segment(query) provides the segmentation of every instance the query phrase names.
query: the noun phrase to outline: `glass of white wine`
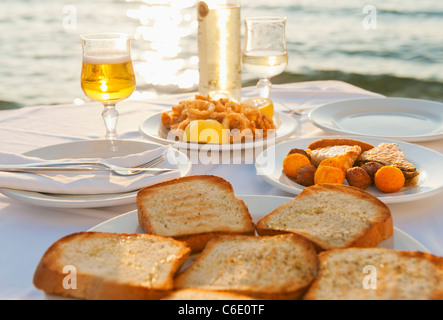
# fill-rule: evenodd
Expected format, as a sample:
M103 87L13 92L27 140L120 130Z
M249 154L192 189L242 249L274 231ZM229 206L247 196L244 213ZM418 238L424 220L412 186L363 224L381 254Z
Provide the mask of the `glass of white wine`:
M117 103L129 97L135 89L136 81L131 57L130 44L130 36L126 34L116 33L98 33L92 34L81 35L82 47L83 52L81 78L81 86L85 94L93 100L101 102L104 106L104 110L102 114L106 128L106 139L111 140L117 139L116 128L119 114L115 107Z
M199 92L204 95L208 95L213 99L226 98L236 101L240 100L241 96L241 15L240 0L203 0L198 2L197 6L198 10L198 45L199 67Z
M270 78L283 72L288 63L288 53L286 43L285 31L286 21L286 17L264 16L252 17L245 18L245 37L242 55L242 61L245 71L255 74L260 78L257 84L260 96L267 98L269 97L272 85Z

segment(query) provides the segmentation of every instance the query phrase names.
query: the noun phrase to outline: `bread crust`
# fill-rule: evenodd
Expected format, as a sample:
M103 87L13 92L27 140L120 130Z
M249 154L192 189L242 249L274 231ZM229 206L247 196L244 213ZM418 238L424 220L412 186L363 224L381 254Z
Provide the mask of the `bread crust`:
M51 245L44 254L39 263L34 274L33 281L35 286L49 294L52 294L81 299L98 300L144 300L159 299L165 296L171 292L173 288L173 276L184 263L191 251L182 243L171 239L144 234L134 234L120 233L120 234L96 232L79 232L68 235L58 240ZM82 270L76 270L76 289L63 288L63 282L68 273L63 273L65 264L61 262L63 258L64 246L69 246L72 241L79 239L84 242L93 237L95 238L100 237L106 240L106 237L130 237L135 238L154 237L159 241L172 241L181 249L176 252L177 259L170 271L169 280L160 287L155 288L129 282L109 280L99 274L84 273ZM75 265L75 261L72 261L72 265Z
M347 145L352 146L357 145L361 147L362 151L363 152L371 149L375 147L374 146L368 143L354 139L344 138L325 138L323 139L315 140L308 145L308 149L313 150L326 147L338 145Z
M404 251L382 248L345 248L343 249L334 249L322 252L318 255L319 267L317 276L303 297L304 300L312 300L321 299L319 295L321 293L330 297L325 299L365 299L370 290L362 289L359 296L355 293L348 295L348 288L342 286L337 288L335 292L321 292L321 282L336 277L340 276L328 267L328 260L336 254L349 252L352 257L356 250L370 254L379 252L384 255L391 254L396 254L399 260L409 258L424 260L435 266L436 273L428 276L434 277L427 279L420 279L420 281L424 281L428 280L433 285L433 289L428 298L430 300L443 300L443 257L439 257L426 252L416 251ZM388 285L388 290L383 292L384 285L376 288L381 291L379 294L379 299L398 299L395 293L394 287L400 284L394 282ZM408 299L426 299L421 292L417 292L415 297L411 297ZM395 270L392 266L382 264L383 268ZM365 274L359 270L358 277L362 279ZM402 277L402 273L398 273L398 278ZM378 260L372 263L380 263ZM336 266L338 271L340 267ZM401 286L399 289L402 290Z
M200 289L201 288L186 288L188 289L175 290L169 295L162 299L165 300L253 300L253 298L245 295L239 294L232 292L221 291Z
M158 234L150 221L149 210L145 205L143 199L147 198L157 189L186 182L199 181L205 181L211 184L217 185L220 189L228 195L236 200L236 202L241 208L244 218L244 224L242 230L234 230L228 225L224 226L224 230L218 230L214 231L215 226L208 224L205 232L194 233L190 232L186 234L168 235L177 240L185 242L191 249L192 253L200 252L209 240L217 236L225 234L254 235L255 231L255 226L246 204L241 200L235 197L234 190L231 184L226 180L220 177L211 175L194 175L165 181L142 189L138 192L136 202L138 214L138 220L140 225L145 232L149 234Z
M208 242L209 241L214 238L225 235L249 235L251 236L255 234L255 230L249 231L241 233L237 232L231 232L227 231L219 232L212 232L179 236L171 237L174 239L180 241L185 242L188 247L190 248L192 253L201 252L205 247Z
M379 199L367 192L358 188L346 185L332 184L318 184L306 188L297 196L292 200L283 204L261 219L256 224L256 230L259 235L273 235L293 232L290 230L285 230L285 227L271 228L266 226L266 221L274 215L279 213L283 208L290 206L296 206L298 201L303 200L304 197L308 197L314 193L325 190L329 190L346 193L369 202L375 205L379 209L376 220L367 228L360 231L358 235L354 235L354 238L348 240L345 247L373 247L383 240L388 238L393 235L393 221L389 207ZM318 252L331 249L320 243L314 239L307 233L296 233L301 236L305 237L312 242Z
M160 182L156 184L143 188L139 190L138 195L142 196L158 188L183 182L197 180L204 180L209 181L225 188L230 192L234 193L234 190L231 184L226 180L220 177L212 175L189 175L191 176L186 176L172 179Z

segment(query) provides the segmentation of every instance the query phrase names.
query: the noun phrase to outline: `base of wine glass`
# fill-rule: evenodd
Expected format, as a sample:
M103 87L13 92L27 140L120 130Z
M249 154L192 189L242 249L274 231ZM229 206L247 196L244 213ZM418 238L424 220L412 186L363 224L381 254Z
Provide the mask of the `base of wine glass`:
M259 96L265 98L269 98L271 90L272 84L270 80L266 78L262 78L264 79L260 79L257 84L257 87L259 91Z

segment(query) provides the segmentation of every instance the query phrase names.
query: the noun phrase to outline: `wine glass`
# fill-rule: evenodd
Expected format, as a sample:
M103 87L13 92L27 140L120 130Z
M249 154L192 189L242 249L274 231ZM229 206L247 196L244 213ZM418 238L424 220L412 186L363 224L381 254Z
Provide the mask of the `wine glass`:
M102 102L104 106L104 110L102 114L106 128L106 139L111 140L117 139L117 134L116 130L119 114L115 107L117 103L129 97L134 90L136 84L130 49L130 35L119 33L97 33L81 35L83 55L82 59L81 86L86 96L96 101Z
M260 97L269 98L272 84L270 78L283 72L288 63L288 54L286 44L285 33L286 17L260 16L262 17L249 17L245 19L245 39L242 54L242 60L245 71L256 74L260 79L257 84Z

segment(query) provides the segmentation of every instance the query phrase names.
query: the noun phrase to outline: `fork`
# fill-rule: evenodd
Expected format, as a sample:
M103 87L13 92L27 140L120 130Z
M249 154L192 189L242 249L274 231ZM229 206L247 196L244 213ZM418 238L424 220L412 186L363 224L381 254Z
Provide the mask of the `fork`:
M159 168L152 168L165 160L164 155L160 155L146 162L139 165L125 168L107 163L99 162L89 162L85 161L77 162L46 162L34 163L27 165L21 165L12 167L8 166L0 166L0 171L27 172L56 171L110 171L122 176L130 176L146 172L160 173L165 172L172 171L175 169ZM80 167L75 167L78 166L86 166L84 165L95 166L101 166L104 168Z
M313 109L319 105L309 105L303 108L292 108L281 102L277 102L287 109L290 114L302 115L306 114L305 111L309 111L309 110Z
M156 168L151 168L153 167L164 161L164 156L163 154L143 164L131 167L133 169L131 170L126 170L129 168L126 168L122 169L116 166L113 166L107 165L108 168L115 167L112 171L118 175L127 176L132 175L136 175L148 171L146 170L141 170L144 169L149 168L148 172L149 171L158 173L171 171L174 169L170 169L162 168L164 169Z

